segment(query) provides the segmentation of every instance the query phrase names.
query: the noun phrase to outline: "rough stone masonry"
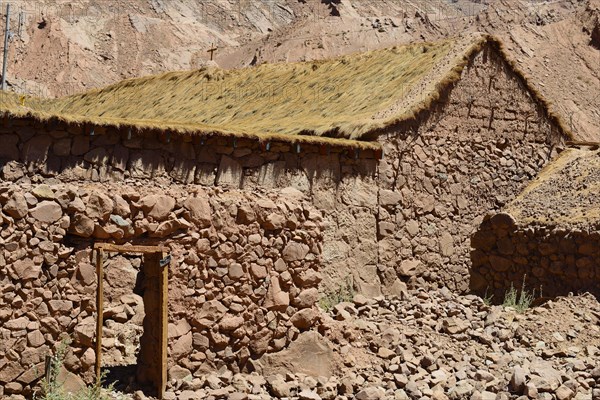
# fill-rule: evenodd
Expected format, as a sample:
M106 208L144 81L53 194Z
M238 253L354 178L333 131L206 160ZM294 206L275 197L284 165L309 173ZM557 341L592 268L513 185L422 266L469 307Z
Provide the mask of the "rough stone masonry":
M119 240L153 242L169 246L173 259L169 274L169 366L172 373L204 371L227 366L236 371L265 352L281 350L302 331L311 327L317 320L318 285L321 279L318 266L322 243L322 217L297 190L292 189L253 195L236 191L223 192L219 189L184 191L177 187L100 185L33 185L23 184L0 187L3 250L0 256L0 338L0 381L3 386L12 383L5 393L28 393L44 369L44 358L66 333L72 333L74 340L66 359L66 366L70 371L89 377L94 364L95 306L96 277L89 245L95 241ZM132 295L109 287L107 296L119 296L125 316L119 316L119 310L105 309L107 324L134 314L124 306L133 306ZM119 333L105 328L105 338L113 337Z

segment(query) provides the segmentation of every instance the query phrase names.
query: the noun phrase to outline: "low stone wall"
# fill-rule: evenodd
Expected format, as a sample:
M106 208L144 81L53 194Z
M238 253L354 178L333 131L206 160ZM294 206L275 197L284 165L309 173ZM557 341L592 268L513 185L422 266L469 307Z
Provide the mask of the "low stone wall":
M71 371L90 378L95 358L94 348L96 276L90 247L96 241L112 241L136 244L161 244L169 248L173 259L169 272L169 370L173 377L226 366L237 371L265 353L282 349L301 332L318 322L315 307L318 296L322 217L297 190L289 189L252 194L215 188L205 191L200 188L103 185L69 185L48 185L13 184L0 186L0 396L15 393L29 394L44 369L44 359L67 333L74 338L64 365ZM106 338L119 334L109 327L115 320L127 323L135 313L136 296L123 296L124 286L108 283L106 296L116 308L107 307L105 314L107 321ZM123 270L132 270L131 261L124 257L120 260Z
M600 296L598 281L600 277L600 231L587 232L552 229L542 226L518 226L509 214L500 213L486 218L471 239L472 253L471 288L482 294L487 292L500 302L503 298L504 294L511 284L519 290L524 282L528 291L535 290L536 296L551 297L588 291L596 296Z

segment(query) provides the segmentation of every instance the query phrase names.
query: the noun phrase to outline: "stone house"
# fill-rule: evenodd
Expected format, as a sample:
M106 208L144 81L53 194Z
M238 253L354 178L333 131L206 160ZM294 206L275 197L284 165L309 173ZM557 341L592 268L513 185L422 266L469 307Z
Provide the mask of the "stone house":
M481 292L486 291L500 299L510 284L520 289L524 281L526 289L546 297L552 297L588 291L596 296L600 295L598 280L600 276L600 223L598 210L600 182L600 154L599 150L568 148L558 158L546 166L529 186L500 212L488 214L472 238L473 251L472 256L473 260L472 287Z
M65 365L75 373L91 375L97 354L94 349L97 282L94 267L98 263L97 243L161 247L170 253L168 292L168 370L172 378L226 365L234 370L252 368L254 359L287 346L300 332L318 324L317 299L349 281L356 290L370 296L400 294L406 284L444 286L463 292L469 290L470 237L488 212L499 209L514 197L548 161L571 134L508 58L496 38L476 35L436 43L418 44L317 62L261 66L235 72L210 68L130 80L102 89L55 100L28 98L23 105L15 95L3 94L0 104L4 116L0 128L0 250L0 385L5 394L32 391L45 355L66 331L75 338ZM108 253L100 260L106 271L104 351L113 362L131 359L135 341L123 346L116 323L147 328L137 315L143 286L146 257Z

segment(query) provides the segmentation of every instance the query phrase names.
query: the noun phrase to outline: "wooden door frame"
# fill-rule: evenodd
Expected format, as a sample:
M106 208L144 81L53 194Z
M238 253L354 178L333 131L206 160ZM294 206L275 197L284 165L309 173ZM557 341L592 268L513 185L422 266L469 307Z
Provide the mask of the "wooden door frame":
M133 253L145 255L149 254L160 255L159 262L160 273L159 276L159 299L160 309L158 310L160 331L158 347L160 350L161 372L157 374L159 378L156 384L156 388L159 399L163 399L166 388L167 378L167 334L168 312L168 266L170 262L169 250L162 246L117 245L110 243L95 243L93 248L96 254L96 269L97 279L96 302L97 317L96 322L96 348L95 373L98 380L101 376L102 342L103 313L104 293L104 271L103 260L105 252L122 254L127 253Z

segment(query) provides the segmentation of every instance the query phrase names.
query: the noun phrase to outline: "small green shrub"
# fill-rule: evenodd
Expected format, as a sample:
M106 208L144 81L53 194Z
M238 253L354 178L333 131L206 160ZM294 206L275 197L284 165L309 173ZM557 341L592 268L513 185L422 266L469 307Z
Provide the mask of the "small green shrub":
M531 292L527 291L525 284L526 277L524 275L522 286L520 292L515 288L511 282L510 288L506 292L504 297L503 306L508 307L512 307L517 311L521 313L530 308L531 304L532 304L535 297L535 289Z
M112 385L108 385L106 389L102 388L104 380L104 374L92 385L81 389L76 393L66 393L63 387L64 382L61 382L58 378L61 369L69 346L71 342L68 338L62 340L55 353L51 358L48 376L44 377L40 384L41 388L41 392L39 397L34 393L34 400L112 400L104 391L113 391Z
M324 311L328 312L336 305L343 302L350 302L353 300L355 293L351 277L347 277L344 283L339 286L338 289L325 294L319 301L319 305Z

